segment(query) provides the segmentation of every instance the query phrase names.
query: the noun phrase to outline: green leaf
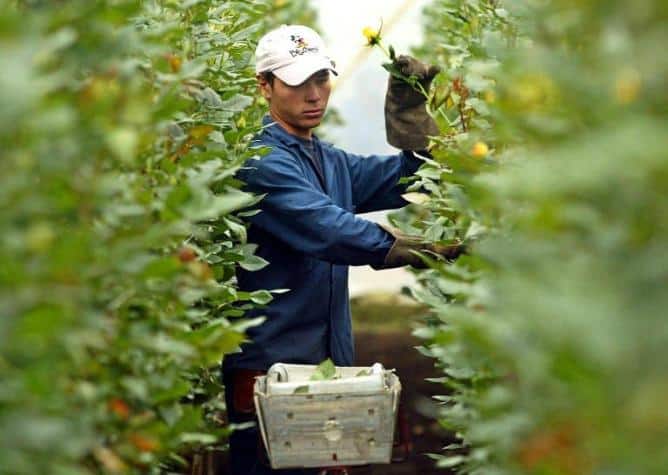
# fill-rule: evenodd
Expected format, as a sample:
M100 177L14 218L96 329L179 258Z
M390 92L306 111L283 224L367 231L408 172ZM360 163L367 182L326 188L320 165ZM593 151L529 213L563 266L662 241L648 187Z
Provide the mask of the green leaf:
M106 136L106 140L109 147L114 154L122 161L129 163L134 159L139 139L136 130L128 128L119 128L109 132Z
M239 95L235 95L230 98L221 102L219 107L233 112L240 112L250 106L253 102L253 98L248 96Z
M245 256L243 260L239 261L239 265L244 269L250 271L256 271L261 269L269 265L269 262L262 258L258 256L254 255Z
M207 433L183 433L179 435L179 439L180 443L187 444L203 444L201 445L213 444L218 441L218 436Z
M269 291L263 290L258 290L260 291L255 291L250 294L250 300L255 303L262 305L266 305L273 300L273 296Z
M328 358L318 365L309 379L314 381L321 380L330 380L335 379L337 375L336 368L332 360Z
M162 257L156 258L146 264L142 272L142 276L147 279L152 278L168 278L182 271L183 267L177 258L173 256L166 256Z
M441 468L449 468L457 466L462 464L466 459L466 457L461 455L456 455L452 456L443 457L438 459L437 466Z

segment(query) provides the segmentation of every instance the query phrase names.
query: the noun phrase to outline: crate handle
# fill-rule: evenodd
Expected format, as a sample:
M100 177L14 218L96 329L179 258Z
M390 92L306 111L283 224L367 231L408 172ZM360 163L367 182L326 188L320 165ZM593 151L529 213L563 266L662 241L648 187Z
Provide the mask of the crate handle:
M268 379L270 379L274 382L288 382L288 375L287 368L282 364L278 363L271 366L267 375Z

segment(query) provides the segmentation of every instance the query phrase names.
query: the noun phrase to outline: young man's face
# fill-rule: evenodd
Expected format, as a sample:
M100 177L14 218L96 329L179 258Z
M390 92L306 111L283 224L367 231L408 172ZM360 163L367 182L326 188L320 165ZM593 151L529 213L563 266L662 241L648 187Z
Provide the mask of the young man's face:
M305 138L311 138L311 129L319 125L325 112L331 90L330 74L328 70L322 70L310 76L302 85L290 86L281 81L278 77L274 77L273 84L268 83L261 75L258 79L263 96L270 102L270 112L273 118L290 133Z

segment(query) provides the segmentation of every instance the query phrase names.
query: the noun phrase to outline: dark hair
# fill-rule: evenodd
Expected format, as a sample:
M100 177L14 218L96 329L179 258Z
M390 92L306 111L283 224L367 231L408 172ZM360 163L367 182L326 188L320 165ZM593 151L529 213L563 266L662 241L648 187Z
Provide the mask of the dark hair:
M269 71L267 72L265 72L261 73L261 76L273 87L274 80L275 76L273 72Z

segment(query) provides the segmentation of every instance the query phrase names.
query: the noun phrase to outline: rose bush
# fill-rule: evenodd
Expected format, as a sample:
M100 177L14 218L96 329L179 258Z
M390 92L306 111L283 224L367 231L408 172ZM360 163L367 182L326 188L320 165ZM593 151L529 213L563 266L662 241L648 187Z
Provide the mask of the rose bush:
M668 6L659 1L512 2L489 0L437 0L427 9L425 45L414 53L443 68L432 92L432 107L442 129L431 159L418 171L416 186L429 190L429 200L394 218L406 227L441 242L457 236L472 242L471 254L450 265L434 261L431 269L417 274L421 285L412 291L417 299L431 308L430 317L415 333L424 338L423 352L435 359L446 394L441 399L441 423L457 434L458 441L436 457L439 465L472 474L661 474L667 466L668 423L663 406L668 396L668 334L665 323L668 273L668 92L668 62L659 50L668 40Z
M181 454L193 447L218 441L225 432L218 417L223 408L217 367L223 353L237 347L249 322L234 320L250 306L266 304L272 297L270 291L237 292L234 268L258 269L266 263L255 255L237 211L254 203L257 198L240 191L233 172L249 157L263 152L248 148L266 106L256 99L252 56L258 35L291 17L312 22L312 13L303 2L244 1L142 2L128 0L51 2L0 0L0 137L3 172L0 176L0 305L3 311L0 320L0 474L153 473L177 470L185 464Z

